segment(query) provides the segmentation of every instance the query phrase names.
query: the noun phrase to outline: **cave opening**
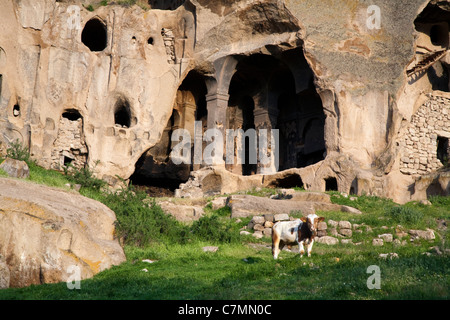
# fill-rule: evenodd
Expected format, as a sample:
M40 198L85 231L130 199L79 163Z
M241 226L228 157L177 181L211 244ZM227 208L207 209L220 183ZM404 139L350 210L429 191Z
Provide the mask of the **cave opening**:
M62 117L67 119L71 121L77 121L77 120L82 118L81 114L76 110L74 109L69 109L65 111L64 111L62 115Z
M278 188L303 188L304 186L303 182L300 175L298 174L293 173L293 174L286 175L285 177L281 178L275 180L269 184L269 187Z
M16 117L20 116L20 106L19 104L15 104L13 107L13 116Z
M445 137L438 136L437 141L437 157L445 167L447 165L450 163L450 151L449 138Z
M96 52L102 51L106 48L107 44L107 29L105 24L97 18L93 18L86 23L81 35L81 40L91 51Z
M326 152L324 133L325 121L325 115L323 111L322 101L316 90L313 80L313 74L302 53L301 48L295 48L277 55L254 54L240 59L230 83L229 90L229 101L227 111L227 129L247 129L254 128L257 132L261 129L278 130L279 142L277 148L270 148L277 151L278 161L278 171L303 167L316 163L324 159ZM258 162L254 167L249 166L247 153L249 141L245 139L240 141L245 149L245 165L234 164L226 166L227 170L239 174L247 175L261 172L261 166Z
M185 0L149 0L148 3L150 5L151 9L170 10L174 10L184 4Z
M416 55L414 61L409 66L407 72L409 76L414 75L411 79L411 84L423 78L428 78L430 89L448 92L450 91L450 64L443 58L449 47L450 12L445 4L431 1L417 17L414 21L414 26L417 33L415 40Z
M134 172L130 179L131 183L138 186L153 196L171 196L180 184L187 181L192 170L196 170L200 168L202 164L197 164L193 161L189 164L182 163L177 165L171 160L170 153L177 142L172 142L172 134L174 130L183 128L189 132L191 137L191 145L193 149L193 140L195 137L195 121L201 121L202 125L202 135L206 127L207 116L206 101L206 96L207 90L204 78L201 74L194 70L189 72L179 87L174 104L172 113L164 129L161 134L159 141L145 152L136 163ZM192 149L191 154L194 154Z
M115 106L114 117L114 121L115 125L121 127L125 128L129 128L132 126L136 124L136 118L132 118L132 113L130 104L128 100L122 97L120 97L117 101Z
M330 177L326 179L325 180L325 191L338 191L338 186L337 179L334 177Z

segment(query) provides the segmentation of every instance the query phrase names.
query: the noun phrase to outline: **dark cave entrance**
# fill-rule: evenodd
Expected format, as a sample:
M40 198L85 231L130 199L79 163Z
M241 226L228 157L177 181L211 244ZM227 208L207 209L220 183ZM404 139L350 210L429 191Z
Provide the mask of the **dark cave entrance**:
M245 57L238 57L239 61L236 67L236 71L231 80L228 92L230 96L227 111L227 129L241 129L245 131L249 129L255 129L257 133L259 129L278 130L279 137L278 152L278 171L308 166L324 159L326 151L324 135L325 117L323 110L322 101L316 90L313 80L313 73L306 61L300 47L273 55L255 54ZM242 143L245 150L245 165L229 164L225 167L233 173L248 175L259 173L260 167L259 163L253 166L248 163L248 154L249 140L245 138L240 140L236 139L236 144Z
M131 183L140 187L153 196L173 196L174 191L178 188L180 184L187 181L192 170L196 170L200 168L202 164L197 164L193 161L189 164L174 164L170 158L170 154L174 146L177 142L172 142L172 134L174 130L183 128L189 132L191 137L191 145L194 149L195 129L195 122L198 121L202 123L202 135L206 127L207 120L206 97L207 90L204 78L201 74L195 71L190 71L178 89L177 94L172 113L161 135L159 142L145 152L136 163L135 167L135 171L130 178ZM193 149L190 155L194 155Z
M334 177L330 177L326 179L325 180L325 191L338 191L338 186L337 179Z
M107 32L106 25L102 21L97 18L93 18L86 23L81 35L81 40L91 51L95 52L102 51L106 48L107 44Z
M445 167L447 165L450 163L450 151L449 138L445 137L438 136L437 141L437 157Z
M174 10L184 4L185 0L149 0L148 3L150 5L151 9L170 10Z

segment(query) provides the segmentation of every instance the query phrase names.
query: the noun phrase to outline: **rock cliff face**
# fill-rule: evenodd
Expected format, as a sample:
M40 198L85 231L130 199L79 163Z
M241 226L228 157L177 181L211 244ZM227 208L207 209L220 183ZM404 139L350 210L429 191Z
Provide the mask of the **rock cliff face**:
M441 124L430 109L438 103L439 112L448 113L449 70L450 58L448 53L450 10L447 2L435 0L380 0L372 5L360 0L261 0L255 1L235 0L137 1L137 5L101 5L100 1L4 0L0 14L0 123L2 148L17 139L30 148L32 156L43 167L61 169L70 162L73 166L95 165L100 177L107 179L116 176L146 184L159 183L174 188L187 180L191 172L205 166L203 162L177 166L169 155L178 142L172 140L172 132L183 127L190 135L185 142L193 142L200 136L200 151L208 144L201 140L204 130L215 128L225 136L226 129L243 130L279 129L278 149L259 147L263 154L278 154L278 164L259 161L249 165L248 142L238 133L235 138L234 163L223 164L215 158L213 163L241 176L263 174L267 176L278 171L302 168L300 176L306 187L314 190L337 189L341 191L389 196L402 203L414 198L410 187L423 173L442 168L449 157L448 144L450 128ZM421 135L419 123L423 113L431 123Z

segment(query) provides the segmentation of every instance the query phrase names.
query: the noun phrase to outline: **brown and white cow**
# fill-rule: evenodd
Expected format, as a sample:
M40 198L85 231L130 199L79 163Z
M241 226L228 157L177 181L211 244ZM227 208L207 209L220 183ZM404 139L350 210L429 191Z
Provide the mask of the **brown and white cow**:
M310 257L312 248L317 231L318 223L324 220L324 217L319 217L315 214L309 214L308 216L292 221L282 221L275 223L272 228L272 252L274 259L277 259L280 252L285 245L293 245L298 244L300 257L302 257L305 251L303 246L306 245L307 256Z

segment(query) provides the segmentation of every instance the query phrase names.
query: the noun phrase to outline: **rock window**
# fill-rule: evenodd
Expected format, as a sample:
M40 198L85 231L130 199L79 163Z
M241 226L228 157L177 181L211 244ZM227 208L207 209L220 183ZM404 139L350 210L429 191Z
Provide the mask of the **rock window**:
M74 159L68 156L64 155L63 158L63 162L65 167L66 167L72 164L73 160Z
M181 6L186 1L184 0L149 0L148 3L150 5L151 9L172 10L174 10Z
M13 115L14 117L18 117L20 114L20 106L17 104L15 104L13 108Z
M449 138L439 136L437 139L437 157L441 162L444 166L448 165L450 162L449 163L450 157Z
M332 177L325 179L325 191L338 191L338 186L336 178Z
M125 127L123 128L128 128L135 124L136 120L132 118L131 108L129 102L125 99L122 98L117 101L114 114L114 121L116 126Z
M82 32L81 39L82 41L90 50L95 52L102 51L106 48L107 44L107 31L106 26L103 22L96 18L93 18L87 22Z
M78 119L82 118L81 114L76 110L66 110L62 115L62 117L67 119L71 121L77 121Z

